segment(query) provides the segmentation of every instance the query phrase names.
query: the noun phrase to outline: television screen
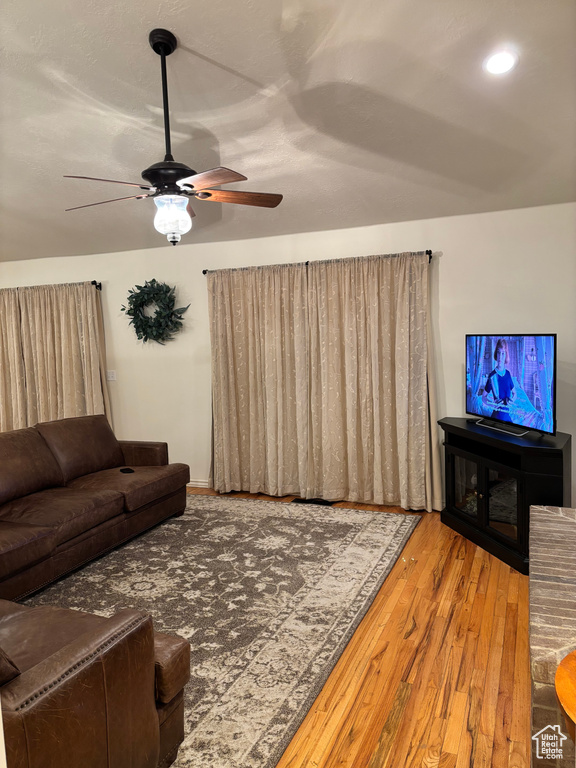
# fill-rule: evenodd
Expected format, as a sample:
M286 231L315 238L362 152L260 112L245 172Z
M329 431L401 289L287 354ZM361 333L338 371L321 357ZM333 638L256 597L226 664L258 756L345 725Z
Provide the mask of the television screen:
M555 393L556 365L556 334L535 334L531 335L466 335L466 413L497 422L494 426L505 428L508 424L555 435L556 428Z

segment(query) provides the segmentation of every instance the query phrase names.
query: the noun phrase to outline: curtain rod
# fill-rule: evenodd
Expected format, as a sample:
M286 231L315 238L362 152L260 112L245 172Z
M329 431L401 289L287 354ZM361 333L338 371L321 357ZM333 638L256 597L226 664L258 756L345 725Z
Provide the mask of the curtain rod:
M429 263L431 262L433 253L431 249L427 249L424 251L428 258ZM202 272L203 275L205 275L211 270L205 269L203 269ZM307 261L305 262L306 266L311 262ZM393 254L396 255L401 255L399 254Z
M69 283L43 284L28 286L15 286L14 288L8 289L0 288L0 290L26 290L38 288L60 287L65 286L84 285L86 281L79 281L81 282ZM102 291L102 283L101 283L94 280L90 283L95 286L97 290Z

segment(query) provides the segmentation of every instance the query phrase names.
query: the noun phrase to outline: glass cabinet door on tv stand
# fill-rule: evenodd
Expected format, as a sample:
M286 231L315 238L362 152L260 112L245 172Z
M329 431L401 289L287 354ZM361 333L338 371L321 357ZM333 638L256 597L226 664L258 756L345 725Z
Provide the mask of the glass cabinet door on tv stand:
M534 505L568 506L570 502L570 436L559 433L554 437L535 435L530 439L496 434L465 419L444 419L439 422L445 433L446 485L446 506L441 516L443 522L521 572L528 573L529 547L529 506Z
M446 447L447 475L447 509L454 514L462 516L463 520L488 536L492 536L505 546L517 552L522 561L526 552L525 542L524 517L518 513L522 504L522 479L520 475L509 468L479 459L460 450ZM518 562L514 567L518 567L522 564Z

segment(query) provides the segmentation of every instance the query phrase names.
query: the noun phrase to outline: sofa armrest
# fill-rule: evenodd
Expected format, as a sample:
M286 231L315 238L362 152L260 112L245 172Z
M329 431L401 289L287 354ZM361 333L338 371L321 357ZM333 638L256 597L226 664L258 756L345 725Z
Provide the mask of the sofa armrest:
M126 465L141 466L159 466L168 464L168 448L167 443L163 442L133 441L119 441L124 457L124 461Z
M8 768L40 768L47 765L46 755L51 766L92 766L156 768L159 751L159 728L154 695L154 634L151 617L136 611L126 610L120 612L100 627L82 635L68 645L3 686L1 692Z

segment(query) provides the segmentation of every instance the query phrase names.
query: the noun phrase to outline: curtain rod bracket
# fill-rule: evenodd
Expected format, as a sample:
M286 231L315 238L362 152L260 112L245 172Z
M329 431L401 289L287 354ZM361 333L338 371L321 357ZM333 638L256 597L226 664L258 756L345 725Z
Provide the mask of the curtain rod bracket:
M96 287L96 290L101 291L102 289L102 283L95 280L92 280L91 283L93 285Z

